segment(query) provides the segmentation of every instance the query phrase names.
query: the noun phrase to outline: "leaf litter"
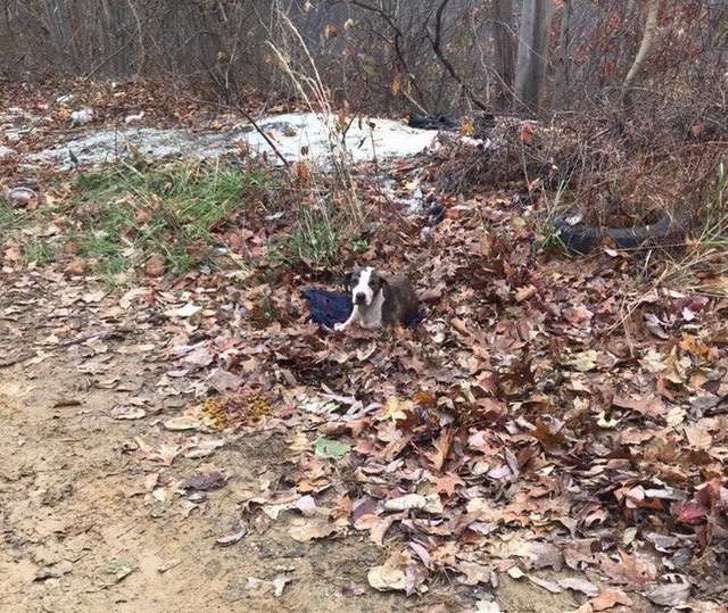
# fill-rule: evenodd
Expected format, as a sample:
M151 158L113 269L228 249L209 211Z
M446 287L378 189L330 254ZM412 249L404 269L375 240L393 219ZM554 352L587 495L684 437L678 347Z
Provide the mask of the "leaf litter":
M300 542L340 538L359 530L383 548L381 562L367 571L372 588L414 594L454 573L464 585L493 586L500 574L520 575L547 592L570 590L594 611L632 605L639 595L664 608L722 601L713 586L726 584L728 497L725 474L728 455L728 352L724 328L725 299L634 287L634 261L601 254L574 264L533 249L538 202L525 207L498 193L465 198L437 193L427 185L435 168L425 156L417 166L394 163L389 170L400 188L416 176L421 190L447 210L442 222L423 236L415 218L374 226L365 252L344 254L341 271L357 262L416 272L417 289L433 294L420 327L390 335L331 336L309 324L299 287L329 278L304 263L291 269L252 262L252 275L226 270L193 272L173 282L156 273L142 280L148 286L108 293L76 263L71 272L23 270L11 250L4 255L2 277L14 310L27 311L52 303L55 317L23 342L35 352L20 360L31 367L58 351L74 352L83 373L104 374L116 356L131 356L149 369L159 369L156 388L161 398L175 400L159 416L149 407L120 402L109 414L113 420L156 424L164 443L129 445L129 453L155 466L172 467L178 457L195 462L255 432L291 440L279 473L238 505L245 526L265 528L265 522L288 521L290 537ZM235 476L209 469L180 481L182 490L203 493L235 485ZM361 193L374 208L386 205L377 183L360 174ZM261 249L254 214L240 233L246 249ZM543 578L536 571L582 572L580 578ZM242 529L218 538L231 547L245 537ZM264 295L272 317L260 320L255 307ZM126 340L122 322L133 323L139 333ZM620 305L631 301L635 311L626 319ZM281 578L274 589L282 593L289 580ZM490 601L481 601L482 610L496 610ZM68 317L83 312L88 322ZM5 309L9 322L19 314ZM116 565L116 578L128 568Z

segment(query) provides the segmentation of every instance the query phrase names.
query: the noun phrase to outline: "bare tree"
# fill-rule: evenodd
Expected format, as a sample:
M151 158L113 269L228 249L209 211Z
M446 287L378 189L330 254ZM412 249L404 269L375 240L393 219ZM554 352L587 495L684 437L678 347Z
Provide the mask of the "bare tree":
M629 90L643 65L648 55L653 44L657 28L657 19L661 3L661 0L648 0L648 10L643 34L639 48L631 67L622 85L623 96L626 102L628 102L629 94Z
M564 106L571 77L570 69L571 22L573 9L572 0L566 0L562 3L561 14L557 79L557 85L554 94L553 104L554 108L560 108Z
M518 53L515 78L516 97L519 103L533 111L538 109L544 82L548 45L547 35L553 10L552 0L523 0L519 31Z
M513 0L493 0L494 22L495 64L497 74L500 80L500 90L499 101L503 106L511 97L512 93L515 65L515 40L513 28Z

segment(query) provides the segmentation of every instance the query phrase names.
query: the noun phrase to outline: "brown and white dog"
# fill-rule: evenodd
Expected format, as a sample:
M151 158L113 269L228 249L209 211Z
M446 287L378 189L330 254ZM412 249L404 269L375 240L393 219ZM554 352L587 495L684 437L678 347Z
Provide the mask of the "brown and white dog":
M418 309L418 299L414 289L409 281L404 275L390 276L382 273L371 267L357 269L348 275L346 281L347 290L351 291L353 310L347 321L335 325L335 331L344 331L355 322L364 329L374 329L402 324L409 318L415 315Z

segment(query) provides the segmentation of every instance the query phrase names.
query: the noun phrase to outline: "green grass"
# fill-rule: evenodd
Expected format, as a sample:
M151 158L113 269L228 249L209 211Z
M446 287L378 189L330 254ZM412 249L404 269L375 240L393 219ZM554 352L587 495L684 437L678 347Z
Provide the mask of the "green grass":
M182 274L202 264L213 264L211 249L215 244L215 233L245 211L247 201L272 186L272 176L260 170L243 169L231 164L187 163L141 171L127 165L81 175L78 180L79 194L74 203L78 221L78 232L74 240L79 244L79 255L96 260L98 271L108 278L112 278L141 263L153 253L163 255L168 271L175 274Z
M537 233L537 239L532 244L531 249L532 253L540 252L545 253L557 253L561 255L568 256L569 252L560 235L557 220L566 211L563 201L564 195L566 188L566 184L563 180L559 185L553 200L549 200L545 213L545 217Z
M41 265L49 263L55 259L55 252L53 248L48 242L38 239L33 239L23 247L23 257L30 263L39 264Z
M341 236L324 205L320 207L305 207L301 209L298 220L294 229L288 240L287 249L289 260L302 260L314 266L323 266L333 264L339 252Z
M2 198L0 198L0 246L2 246L12 230L16 226L17 220L15 212L11 206Z

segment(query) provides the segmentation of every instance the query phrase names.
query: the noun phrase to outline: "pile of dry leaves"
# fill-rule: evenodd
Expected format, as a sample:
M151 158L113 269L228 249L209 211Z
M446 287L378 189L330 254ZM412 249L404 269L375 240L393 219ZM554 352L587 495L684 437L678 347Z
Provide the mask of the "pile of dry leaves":
M507 192L486 192L468 199L439 195L407 161L390 169L403 196L417 188L424 201L440 203L444 220L425 228L426 219L391 212L392 200L362 174L359 189L369 208L382 214L369 230L367 251L348 255L334 272L289 267L266 260L266 221L251 219L235 230L241 253L257 254L246 268L193 274L172 282L150 277L147 287L125 291L122 309L142 314L147 325L164 329L158 359L170 367L158 389L183 385L197 395L181 413L164 424L170 430L226 434L266 429L285 438L294 456L281 478L263 491L251 485L238 510L259 531L285 512L301 515L289 536L303 542L362 532L387 552L367 576L372 588L418 594L445 578L471 587L492 588L506 575L553 592L573 591L584 612L631 606L638 596L660 606L720 612L728 589L728 487L725 476L728 452L728 299L687 294L638 281L643 266L638 256L607 250L585 260L540 253L534 244L534 211ZM357 331L332 336L308 322L301 289L344 270L356 261L390 271L408 272L426 301L427 317L416 329L388 334ZM496 603L481 602L481 610L498 611ZM552 580L535 573L556 570ZM6 265L5 276L18 273Z

